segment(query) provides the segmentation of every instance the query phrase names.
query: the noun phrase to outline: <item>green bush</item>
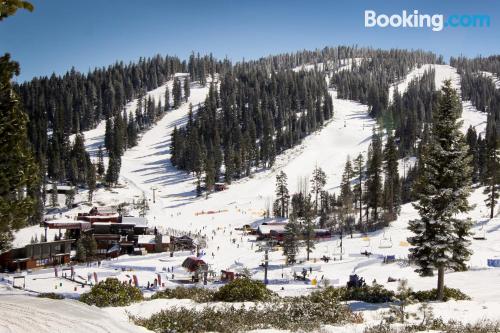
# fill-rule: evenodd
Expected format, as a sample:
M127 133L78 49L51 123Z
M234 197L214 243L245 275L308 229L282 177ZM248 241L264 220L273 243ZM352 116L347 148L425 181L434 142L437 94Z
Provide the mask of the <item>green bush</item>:
M163 291L160 291L154 294L151 298L152 299L190 299L194 301L199 303L210 302L214 300L214 296L215 292L212 290L204 288L192 288L178 287L174 289L167 289Z
M43 298L58 299L56 300L64 299L64 297L62 295L51 292L49 293L41 293L36 296L38 297Z
M445 287L444 290L444 296L443 301L447 301L451 299L458 300L470 300L470 297L458 289ZM424 302L435 301L437 300L437 289L433 288L435 289L423 291L417 291L413 293L413 297L420 302Z
M394 292L386 289L380 285L376 284L372 286L365 286L357 288L337 287L339 288L328 287L324 289L315 291L309 296L313 302L318 303L328 299L335 299L339 301L363 301L369 303L381 303L390 302L396 294Z
M409 324L402 327L400 326L394 327L388 323L383 323L365 328L363 333L416 333L429 331L447 333L487 333L500 332L500 322L481 321L476 323L466 323L466 324L455 321L444 322L440 319L436 319L426 325L420 324Z
M141 292L138 288L122 283L117 278L109 278L92 287L90 292L81 295L80 301L90 305L95 305L99 307L116 306L126 306L134 302L144 300Z
M200 310L181 308L168 309L154 315L148 319L131 317L135 323L155 332L174 332L178 333L187 332L215 332L226 333L239 332L258 329L268 329L272 328L295 331L308 331L319 329L322 324L338 325L349 322L362 322L362 317L358 314L354 314L348 307L337 302L331 302L319 305L313 303L306 297L296 297L292 298L274 299L270 302L262 303L249 307L239 307L229 306L222 308L208 306Z
M262 301L269 300L274 293L267 289L265 285L261 282L247 278L239 278L225 285L218 290L214 295L214 301L232 302L255 301Z

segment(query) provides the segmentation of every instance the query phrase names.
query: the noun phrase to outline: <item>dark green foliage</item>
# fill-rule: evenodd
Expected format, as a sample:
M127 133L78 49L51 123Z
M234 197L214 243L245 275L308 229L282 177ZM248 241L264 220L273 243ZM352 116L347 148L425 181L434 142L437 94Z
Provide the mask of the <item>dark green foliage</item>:
M384 155L384 182L383 205L389 220L395 220L400 210L401 198L400 191L401 187L398 169L398 150L393 136L391 132L388 136L386 145L383 153Z
M371 286L366 285L362 287L357 288L337 287L339 288L332 287L328 287L324 289L312 292L310 296L313 302L319 302L324 299L335 299L339 301L363 301L369 303L383 303L390 302L395 295L394 292L386 289L381 285L376 284Z
M114 186L118 182L120 170L121 168L121 157L113 154L109 156L109 161L108 168L106 174L106 182L107 182L109 186Z
M174 109L179 107L181 103L182 97L182 92L181 83L178 77L177 77L174 79L172 91L173 99L173 107Z
M235 66L234 71L221 76L219 92L211 85L204 105L195 106L197 115L189 114L187 125L172 132L172 164L180 169L196 173L197 151L206 152L214 151L214 167L216 176L218 176L223 162L225 169L224 179L227 183L244 176L250 175L255 168L261 167L265 168L273 165L276 155L297 144L307 135L320 128L323 123L332 117L333 109L323 74L318 72L307 72L281 71L277 73L258 67ZM180 83L174 83L174 87L177 91Z
M456 121L460 117L461 105L457 93L451 86L451 81L446 81L443 88L438 107L434 115L434 120L430 142L421 162L422 172L419 181L419 202L415 206L419 212L421 219L410 221L408 229L415 234L407 240L414 246L409 250L413 258L419 267L418 272L423 275L432 275L434 269L438 269L438 289L442 291L444 286L444 268L450 268L461 270L466 268L465 264L472 253L468 249L471 224L470 220L461 220L455 216L460 213L466 213L470 208L467 199L470 193L471 175L472 171L470 166L471 158L468 154L468 148L460 131L460 124Z
M372 218L370 222L375 224L379 222L383 196L382 177L383 158L381 133L377 132L374 127L373 132L372 141L369 148L367 161L366 184L366 190L365 194L367 207L371 209L372 214Z
M73 207L75 196L75 191L74 189L69 189L65 195L65 204L68 209L74 208Z
M403 50L392 50L388 51L378 50L369 50L366 55L364 60L358 65L353 65L351 70L333 72L331 83L337 88L339 97L347 99L356 100L368 105L371 117L380 118L387 118L388 98L389 85L403 78L412 68L423 64L434 63L442 63L442 58L438 58L433 54L419 51L415 52ZM390 121L386 121L386 125L390 124Z
M301 227L297 221L294 214L292 214L288 222L285 227L285 234L283 244L283 253L286 257L286 264L294 264L296 261L296 257L299 252L299 247L301 244L302 235L301 232Z
M249 307L226 307L222 308L207 306L201 310L181 308L177 308L169 310L164 310L148 319L131 317L135 323L157 332L187 332L191 333L212 332L228 333L271 328L295 331L309 331L318 329L324 324L339 325L351 322L361 322L362 318L351 311L348 307L333 300L325 300L320 303L314 303L304 296L257 304Z
M82 235L78 240L76 244L76 259L81 262L92 261L90 260L94 259L97 252L97 244L95 238L91 235Z
M210 289L202 288L193 288L177 287L173 289L167 289L163 291L156 292L155 294L151 296L151 299L190 299L196 302L201 303L210 302L214 301L215 291Z
M138 288L122 283L117 278L109 278L92 287L91 291L80 296L80 301L89 305L94 305L99 307L118 306L127 306L134 302L138 302L144 299L141 292Z
M413 292L413 296L417 301L422 302L429 302L438 300L438 296L437 289L433 288L435 289L423 291L417 291ZM444 296L443 301L454 300L470 300L471 298L458 289L451 288L445 287L444 290Z
M276 177L276 187L275 191L276 197L274 213L275 216L284 218L288 217L288 212L290 195L287 186L287 176L282 170Z
M13 89L11 82L13 76L19 74L19 64L10 60L10 56L6 54L0 58L0 252L10 248L12 239L12 232L24 226L34 211L36 199L33 195L41 191L29 191L27 196L23 195L25 188L34 189L39 188L39 174L28 140L28 118L21 108L18 96ZM11 8L13 13L16 8Z
M253 280L248 278L240 278L234 280L220 288L214 295L214 300L218 301L231 302L258 301L264 301L269 299L274 293L267 289L265 285L260 281Z
M37 295L37 297L42 298L47 298L57 300L65 299L63 298L65 297L60 294L58 294L51 292L49 293L41 293Z
M31 12L34 8L32 4L31 3L27 1L17 0L3 0L0 4L0 21L4 20L6 18L15 14L16 13L18 9L25 9Z
M403 327L393 327L388 323L382 323L378 325L366 328L362 333L411 333L430 332L453 333L485 333L500 332L500 322L481 321L473 324L469 323L465 324L457 321L450 321L446 323L440 318L430 320L423 323L415 324L410 324Z

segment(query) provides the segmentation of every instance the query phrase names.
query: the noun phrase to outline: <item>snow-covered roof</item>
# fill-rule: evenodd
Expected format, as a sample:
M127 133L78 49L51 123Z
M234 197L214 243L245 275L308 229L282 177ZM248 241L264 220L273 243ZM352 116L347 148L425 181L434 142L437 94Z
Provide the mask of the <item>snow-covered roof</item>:
M138 244L154 244L156 243L155 239L155 235L139 235L138 238Z
M125 216L123 216L122 219L121 223L126 224L133 224L138 227L146 227L147 225L147 219L144 217Z
M260 225L258 228L259 232L262 234L270 234L272 230L276 231L281 232L285 230L285 224L280 224L278 225Z
M116 207L112 206L97 206L95 207L94 207L98 214L115 214L117 211Z
M85 221L73 220L53 220L51 221L46 221L44 222L46 226L50 228L71 229L79 228L80 229L89 229L91 225L90 222Z

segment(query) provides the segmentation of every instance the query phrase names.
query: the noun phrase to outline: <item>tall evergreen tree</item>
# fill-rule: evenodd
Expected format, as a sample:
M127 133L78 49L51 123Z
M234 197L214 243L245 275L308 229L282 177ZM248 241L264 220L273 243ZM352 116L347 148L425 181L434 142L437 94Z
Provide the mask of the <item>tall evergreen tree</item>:
M96 169L97 175L101 178L102 178L105 172L104 159L104 155L102 147L102 145L99 145L97 155L97 164Z
M184 80L183 86L184 94L184 100L187 102L190 96L190 78L187 76Z
M94 192L96 188L96 170L95 166L91 163L90 163L87 169L87 177L86 175L88 194L88 200L91 204L92 203Z
M314 213L317 214L318 212L319 200L318 202L319 196L319 195L323 189L326 184L326 182L327 178L325 173L320 167L316 166L313 172L311 179L311 190L315 197L314 204Z
M314 219L315 215L310 194L306 194L304 202L304 208L303 215L301 223L302 223L302 227L304 238L304 244L306 248L306 256L308 262L310 259L310 254L314 250L315 246L315 223Z
M400 191L401 187L398 168L398 152L394 137L391 132L389 132L384 151L384 202L384 208L387 213L390 220L395 220L400 209L401 199Z
M438 280L437 287L439 300L443 300L444 290L444 276L446 268L462 269L471 253L468 248L469 242L467 238L470 234L471 220L461 220L455 215L467 212L470 208L467 199L470 193L471 175L470 158L464 138L460 131L460 124L457 120L461 112L461 104L457 92L451 87L451 83L448 79L444 84L438 107L433 117L432 133L427 153L422 162L423 174L420 179L421 191L418 195L419 202L415 205L420 215L420 219L410 221L408 229L415 234L407 239L413 247L409 250L419 267L418 272L423 275L432 275L435 268L438 272Z
M363 163L364 163L362 154L359 154L355 161L354 169L354 173L357 177L358 181L354 188L354 192L356 197L357 205L357 207L359 211L359 224L362 224L363 194Z
M494 218L494 211L496 206L498 202L500 190L500 152L498 146L498 142L496 134L496 131L492 131L489 133L489 137L487 141L486 160L486 169L485 186L484 192L487 196L485 201L487 206L490 210L490 218Z
M342 214L343 219L346 220L352 217L351 215L353 211L354 196L351 185L351 178L353 174L353 171L349 156L348 157L345 166L340 186L340 199Z
M34 209L34 199L29 191L24 194L26 190L38 183L38 170L29 144L27 131L28 117L21 109L19 98L13 88L11 82L14 75L19 75L19 64L10 60L10 54L0 57L0 252L10 248L13 237L12 232L24 226ZM15 11L19 4L23 4L28 2L19 2L12 7L6 9ZM5 18L7 14L2 11L0 18Z
M121 159L120 155L110 154L109 159L108 168L106 174L106 181L108 184L108 186L113 186L117 184L119 177L121 166Z
M179 107L181 103L182 97L182 90L180 81L177 77L174 79L172 91L173 99L173 108L175 109Z
M171 106L170 101L170 92L168 86L166 86L165 91L165 100L164 105L165 103L164 109L165 111L169 111Z
M374 223L377 223L379 219L380 209L382 202L382 196L383 192L382 183L382 167L383 163L382 144L382 139L380 134L374 129L373 130L372 141L369 150L369 154L367 164L367 177L366 184L367 190L366 194L367 200L367 208L371 208L372 212L372 219Z
M296 217L292 214L289 221L285 227L285 234L283 244L283 254L286 258L286 262L288 265L296 263L296 258L299 252L299 248L301 240L301 229L299 224L296 219Z
M276 175L276 188L275 192L276 196L276 203L275 208L276 208L274 212L275 216L284 218L288 217L288 210L290 195L287 186L287 175L282 171Z

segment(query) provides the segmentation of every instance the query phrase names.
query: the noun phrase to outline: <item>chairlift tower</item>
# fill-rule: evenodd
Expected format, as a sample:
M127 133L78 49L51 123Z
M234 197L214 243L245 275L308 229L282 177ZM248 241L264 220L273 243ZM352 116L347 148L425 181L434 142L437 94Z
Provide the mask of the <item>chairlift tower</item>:
M272 248L272 244L271 244L268 242L262 242L262 244L259 244L259 249L260 251L264 251L264 284L267 285L268 283L268 270L269 256L269 252Z

